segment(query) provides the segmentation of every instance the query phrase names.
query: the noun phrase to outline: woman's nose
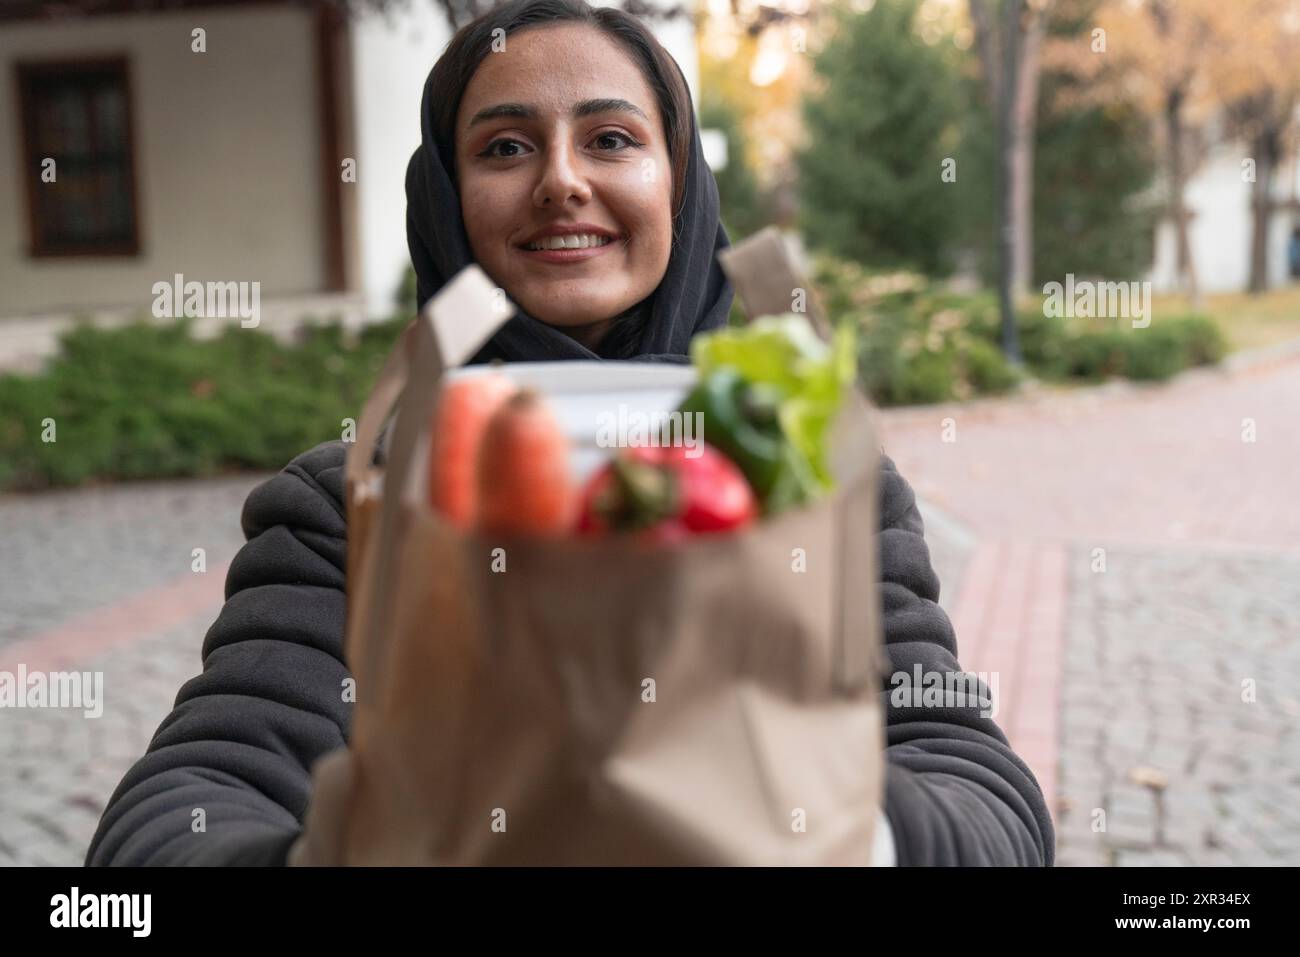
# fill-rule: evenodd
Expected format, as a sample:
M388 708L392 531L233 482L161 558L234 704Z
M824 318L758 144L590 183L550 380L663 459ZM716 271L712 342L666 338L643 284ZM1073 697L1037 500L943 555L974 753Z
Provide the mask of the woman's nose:
M581 204L590 200L590 187L574 153L571 144L558 138L553 140L547 150L540 180L534 192L534 204L541 206L549 201L556 206L563 206L571 196Z

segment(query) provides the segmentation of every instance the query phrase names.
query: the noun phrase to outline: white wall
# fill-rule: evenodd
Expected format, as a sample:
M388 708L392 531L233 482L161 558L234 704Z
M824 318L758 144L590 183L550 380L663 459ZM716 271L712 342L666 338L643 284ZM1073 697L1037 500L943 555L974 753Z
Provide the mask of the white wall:
M388 316L392 312L395 292L409 260L405 229L405 171L412 152L420 143L420 105L426 76L451 35L443 16L433 3L413 2L387 16L368 14L353 23L351 34L355 91L354 102L357 155L358 225L360 236L361 278L367 312L372 317Z
M1227 144L1216 149L1188 182L1187 202L1194 215L1190 233L1191 249L1200 287L1204 292L1242 292L1248 284L1253 224L1251 201L1254 184L1243 181L1242 159L1249 156L1249 150L1241 144ZM1170 291L1179 288L1177 278L1176 236L1172 221L1163 221L1157 229L1155 257L1150 277L1156 291ZM1268 279L1270 287L1287 283L1287 244L1292 228L1300 222L1285 210L1278 210L1271 219L1268 255ZM1294 196L1296 164L1286 160L1276 172L1274 195L1279 202Z
M394 292L409 262L405 230L405 169L412 153L420 143L420 103L426 76L452 36L444 17L432 4L417 0L387 16L368 15L353 24L352 53L356 89L355 110L358 162L358 207L363 283L367 310L372 317L386 316L392 311ZM655 26L656 36L682 68L698 107L698 66L693 27L689 21Z
M263 296L317 291L323 283L321 187L314 35L310 13L295 7L276 8L204 9L173 13L5 23L0 42L0 316L117 305L150 304L152 283L182 272L188 280L261 281ZM128 54L137 160L136 174L141 254L135 258L28 258L26 187L18 175L20 128L13 61L43 57ZM191 53L190 30L200 26L207 30L207 53Z

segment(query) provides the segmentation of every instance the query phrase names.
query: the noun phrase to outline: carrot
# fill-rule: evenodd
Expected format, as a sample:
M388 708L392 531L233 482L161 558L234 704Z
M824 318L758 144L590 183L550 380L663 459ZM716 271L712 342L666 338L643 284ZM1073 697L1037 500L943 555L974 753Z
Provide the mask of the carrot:
M477 457L490 417L517 391L514 382L494 372L457 379L446 384L438 401L434 416L429 475L429 495L431 504L456 526L466 530L472 526L477 508Z
M537 391L526 387L514 395L493 415L485 434L478 461L479 489L478 529L488 534L545 536L565 534L572 529L576 501L570 470L568 437Z

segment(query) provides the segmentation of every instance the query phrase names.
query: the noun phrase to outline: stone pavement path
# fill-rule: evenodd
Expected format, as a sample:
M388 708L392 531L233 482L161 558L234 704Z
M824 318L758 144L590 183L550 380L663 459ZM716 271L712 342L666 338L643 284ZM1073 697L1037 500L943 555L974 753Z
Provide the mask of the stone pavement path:
M1246 865L1300 864L1300 552L1284 555L1118 547L1110 551L1105 574L1091 572L1085 551L1073 563L1060 790L1067 800L1061 810L1061 849L1067 863ZM1092 830L1096 808L1106 809L1105 831Z
M930 552L943 587L939 601L954 619L963 668L1000 673L998 721L1042 782L1057 819L1059 864L1300 863L1300 596L1300 362L1252 372L1203 376L1147 391L1110 390L881 414L885 447L919 494ZM143 484L0 499L0 669L44 662L104 673L105 709L100 719L58 709L0 711L0 864L80 864L103 807L121 776L143 751L184 681L200 671L200 642L220 607L226 565L242 543L238 510L263 475L205 481ZM205 548L206 573L191 572L192 549ZM1255 443L1241 442L1242 418L1254 419ZM956 427L956 442L943 442L944 418Z
M941 602L953 618L963 668L1000 673L1000 725L1038 777L1054 811L1061 865L1300 864L1300 548L1300 360L1292 358L1254 369L1198 371L1165 386L1107 388L881 413L883 443L951 542L940 577L960 588Z
M143 752L183 683L201 670L200 648L204 634L220 609L226 567L243 541L238 519L245 495L266 476L252 475L206 481L146 483L0 499L0 671L73 669L103 674L103 714L96 718L74 709L0 708L0 864L80 865L105 804L124 773ZM205 572L194 572L193 549L204 548Z
M87 718L78 710L0 710L0 765L6 770L0 783L0 865L80 865L107 802L126 770L142 755L163 717L171 711L178 689L201 669L199 650L205 630L220 609L220 600L184 623L112 651L79 661L75 668L103 672L104 708L101 718Z

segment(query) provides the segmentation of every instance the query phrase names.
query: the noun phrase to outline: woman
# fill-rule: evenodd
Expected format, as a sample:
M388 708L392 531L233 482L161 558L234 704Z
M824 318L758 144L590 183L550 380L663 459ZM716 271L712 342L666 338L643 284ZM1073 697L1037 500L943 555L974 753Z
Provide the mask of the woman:
M474 360L634 359L685 362L692 335L725 324L733 293L714 257L729 242L719 222L716 185L705 163L685 81L675 64L638 20L611 8L589 8L582 0L515 0L460 30L429 75L422 106L422 143L407 168L408 236L421 305L465 265L476 260L521 309L483 348ZM351 707L340 692L350 674L343 653L345 598L344 445L332 441L305 453L250 495L241 518L248 541L229 569L225 605L203 644L204 672L186 684L143 758L128 772L110 800L88 853L88 864L270 864L320 858L347 751ZM891 704L889 677L881 694L888 724L884 838L898 864L1052 864L1054 849L1052 823L1036 780L975 700L960 699L941 708ZM939 590L913 494L888 457L882 457L880 515L882 620L890 673L959 671L952 626L936 602ZM558 228L589 235L587 252L549 254L534 247Z

